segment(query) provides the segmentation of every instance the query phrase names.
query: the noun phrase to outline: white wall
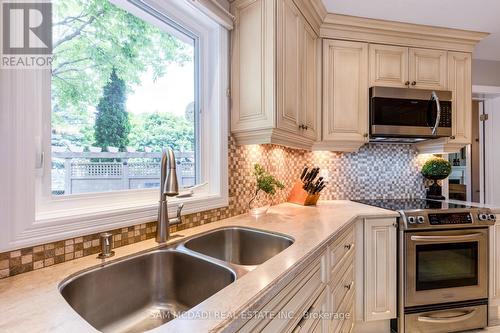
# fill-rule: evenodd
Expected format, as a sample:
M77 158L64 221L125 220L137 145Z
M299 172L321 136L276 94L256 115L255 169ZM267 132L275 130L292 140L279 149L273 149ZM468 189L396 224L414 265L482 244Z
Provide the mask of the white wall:
M481 60L477 59L473 59L472 68L472 79L473 85L488 86L500 86L500 61Z
M493 99L485 100L485 110L489 117L488 121L485 122L485 158L486 170L485 174L486 180L486 198L485 203L500 206L500 97Z

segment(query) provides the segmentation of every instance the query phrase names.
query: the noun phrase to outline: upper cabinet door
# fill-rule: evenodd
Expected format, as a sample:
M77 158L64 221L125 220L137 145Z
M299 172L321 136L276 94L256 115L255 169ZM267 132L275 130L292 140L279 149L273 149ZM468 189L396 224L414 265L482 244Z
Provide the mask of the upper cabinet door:
M301 49L304 29L300 12L292 0L281 0L277 2L281 8L278 8L278 25L277 29L280 43L277 49L277 121L277 127L286 131L299 134L302 134L301 123L301 109L302 111L301 98L302 66L302 53Z
M275 25L269 23L269 16L274 12L274 8L268 1L260 0L243 0L237 2L233 2L231 8L232 13L237 17L231 36L231 100L231 129L233 133L256 129L271 128L275 127L275 97L274 62L273 58L274 47L273 30L269 30Z
M447 87L447 51L413 48L409 48L409 79L411 88L445 90Z
M304 27L303 52L302 94L302 122L305 126L303 135L314 140L318 139L317 126L317 115L321 114L319 108L319 101L320 95L318 78L320 77L319 57L318 46L319 48L318 38L314 31L307 22L303 21Z
M408 76L408 48L404 47L374 44L370 44L369 50L370 54L370 86L404 87L408 87L409 83Z
M355 151L362 145L367 142L368 134L368 43L332 40L324 39L323 44L323 140L333 142L333 149L337 151Z
M448 52L448 65L449 73L448 77L449 83L449 88L452 92L452 120L453 126L452 130L453 134L452 141L457 143L470 144L471 140L472 122L471 118L472 110L472 92L471 69L471 53L452 52Z

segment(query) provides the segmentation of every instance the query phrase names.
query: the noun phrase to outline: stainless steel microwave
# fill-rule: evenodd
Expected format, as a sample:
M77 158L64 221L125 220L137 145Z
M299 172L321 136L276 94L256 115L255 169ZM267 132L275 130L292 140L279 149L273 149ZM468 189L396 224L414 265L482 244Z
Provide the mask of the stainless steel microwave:
M370 142L399 142L412 143L442 137L448 137L452 135L452 92L448 91L438 91L403 88L373 87L370 90Z

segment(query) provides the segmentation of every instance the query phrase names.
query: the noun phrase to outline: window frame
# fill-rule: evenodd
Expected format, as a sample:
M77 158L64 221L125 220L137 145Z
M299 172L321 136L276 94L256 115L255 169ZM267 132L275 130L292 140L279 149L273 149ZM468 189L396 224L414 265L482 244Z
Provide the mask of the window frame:
M163 28L168 24L163 20L167 18L187 31L195 38L195 59L199 63L194 65L199 74L198 87L199 96L194 97L201 102L197 109L199 124L198 134L199 156L196 156L202 181L208 184L197 189L191 198L168 198L169 214L174 214L179 203L184 203L183 215L228 206L228 98L226 94L229 82L228 31L213 20L184 0L163 1L159 0L111 0L112 3L140 18ZM0 238L0 250L15 248L37 244L156 220L159 194L159 189L138 189L109 192L78 194L63 196L53 196L51 192L51 103L50 70L36 70L27 77L36 88L42 87L40 93L35 93L34 103L40 102L41 108L38 112L39 116L33 117L35 158L34 195L27 195L34 200L32 218L11 220L9 240ZM19 100L26 96L12 97Z

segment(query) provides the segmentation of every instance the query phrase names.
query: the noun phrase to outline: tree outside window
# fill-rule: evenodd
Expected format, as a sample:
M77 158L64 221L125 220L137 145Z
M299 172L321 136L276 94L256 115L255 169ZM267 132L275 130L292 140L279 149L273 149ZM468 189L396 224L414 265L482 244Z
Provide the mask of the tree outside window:
M184 185L194 185L194 159L196 127L194 113L194 45L188 37L181 39L159 28L104 0L55 0L53 4L53 38L52 97L53 194L66 194L158 186L158 154L167 144L179 153L179 162L187 165ZM116 180L135 171L135 178Z

